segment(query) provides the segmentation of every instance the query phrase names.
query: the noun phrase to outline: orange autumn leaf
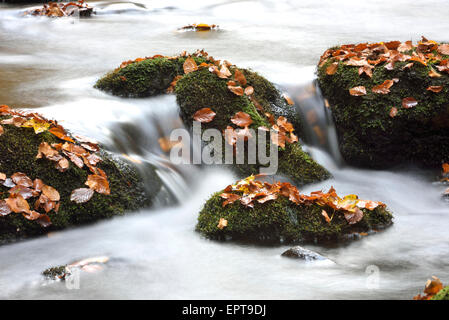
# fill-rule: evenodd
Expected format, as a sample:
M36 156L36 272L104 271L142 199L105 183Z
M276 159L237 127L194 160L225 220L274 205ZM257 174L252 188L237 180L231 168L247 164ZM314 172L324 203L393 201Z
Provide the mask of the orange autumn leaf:
M232 74L229 70L227 66L224 64L223 64L220 69L217 75L218 75L219 78L221 78L225 79L231 76Z
M286 94L284 92L283 96L288 105L294 105L294 101Z
M402 100L402 107L408 109L416 106L419 103L412 97L407 97Z
M45 184L42 188L42 194L46 196L50 201L59 201L60 199L60 195L58 191L54 188L50 186L46 185Z
M427 62L425 61L421 58L417 56L414 56L409 59L407 60L411 61L415 61L420 63L425 66L427 66Z
M219 222L217 226L217 228L221 230L225 228L228 224L228 221L226 219L222 218L221 219L220 217Z
M244 75L239 69L235 69L234 77L241 85L245 86L247 83L246 77Z
M227 204L231 204L233 203L241 198L242 197L238 195L233 193L223 193L219 196L224 199L226 199L225 200L222 205L224 208Z
M101 194L109 195L110 191L109 184L106 178L100 175L95 174L93 175L89 175L87 180L85 184L95 191Z
M243 96L244 92L243 88L239 86L234 86L228 85L228 87L227 87L230 91L236 95L241 96Z
M4 133L4 129L0 124L0 136Z
M329 222L330 224L331 220L326 211L324 210L323 209L321 213L322 215L325 219L328 224Z
M17 185L20 185L26 187L32 187L33 185L33 183L31 179L25 174L20 172L15 172L11 177L12 181Z
M449 44L440 44L438 47L438 52L441 54L445 55L449 55Z
M443 86L430 86L426 89L429 91L431 91L437 93L441 92L443 88Z
M394 118L397 114L398 112L397 108L393 107L391 108L389 113L390 117Z
M185 74L187 74L195 71L198 70L198 67L195 61L192 57L188 57L185 61L183 65L183 69Z
M5 200L6 203L11 210L15 213L29 212L30 211L30 207L27 201L19 194L14 194L16 195L10 195L10 197L6 199Z
M366 95L366 88L363 86L359 86L349 89L349 91L350 95L355 96L359 96Z
M254 88L251 86L247 86L249 87L246 87L244 91L245 95L249 96L253 94L254 92Z
M195 112L194 116L193 114L193 119L202 123L210 123L215 118L216 114L212 109L208 108L203 108Z
M447 163L443 163L442 166L443 172L444 174L449 173L449 164Z
M326 68L326 74L329 75L334 75L336 72L338 68L338 62L335 62L331 64Z
M253 120L252 120L250 115L244 112L238 112L231 118L231 122L238 126L242 127L243 128L248 126L253 123Z
M372 91L375 93L383 94L387 94L391 91L389 90L394 83L394 81L392 80L386 80L381 84L377 85L372 88Z
M51 133L57 137L63 140L68 141L74 143L73 139L67 136L65 131L62 127L58 126L59 127L54 127L48 130Z
M437 78L442 77L440 76L442 75L437 72L432 68L431 69L428 74L429 76L429 77L433 78Z

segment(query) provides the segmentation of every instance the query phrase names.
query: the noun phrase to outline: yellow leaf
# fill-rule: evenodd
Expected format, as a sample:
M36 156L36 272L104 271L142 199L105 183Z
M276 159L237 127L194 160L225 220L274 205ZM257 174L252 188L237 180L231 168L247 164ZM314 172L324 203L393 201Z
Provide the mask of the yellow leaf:
M228 221L226 219L222 218L221 217L217 226L217 228L219 228L221 230L227 226L228 225Z
M33 128L36 134L38 134L44 132L48 130L50 126L50 123L45 121L37 120L33 118L34 119L31 119L22 124L22 127Z

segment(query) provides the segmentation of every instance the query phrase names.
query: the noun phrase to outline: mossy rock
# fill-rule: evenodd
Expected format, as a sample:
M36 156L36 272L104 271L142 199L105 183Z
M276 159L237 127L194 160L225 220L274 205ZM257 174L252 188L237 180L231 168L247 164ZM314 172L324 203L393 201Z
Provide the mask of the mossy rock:
M5 173L8 177L17 172L22 172L32 179L39 178L46 184L57 189L61 197L59 210L56 214L53 210L48 215L53 223L50 227L44 228L34 221L27 220L20 214L12 213L6 216L0 217L0 243L11 241L15 239L36 236L52 231L89 223L102 219L122 215L126 212L149 206L161 187L161 182L153 168L146 168L153 171L152 190L146 190L137 168L103 150L99 154L103 160L96 166L105 171L107 175L111 192L110 195L95 193L88 202L80 204L70 201L71 192L75 189L85 187L85 182L90 172L85 166L81 169L70 162L70 168L62 173L55 168L55 163L47 159L36 159L40 142L57 143L62 142L48 131L35 135L33 128L20 128L10 125L3 125L4 132L0 137L0 172ZM0 199L8 197L8 189L0 184Z
M263 113L268 112L278 117L283 115L293 124L297 132L301 132L299 117L293 107L289 106L276 87L266 79L251 70L239 69L244 73L248 84L254 87L254 97L262 107L263 111L258 111L254 104L246 95L238 96L229 91L227 84L228 79L221 79L207 69L203 68L185 75L183 69L184 57L173 59L159 57L132 63L123 68L119 68L103 77L96 83L95 87L118 96L131 97L144 97L164 93L176 75L184 75L176 84L175 92L180 109L181 116L186 126L191 128L194 113L198 110L204 108L210 108L216 112L216 116L212 122L202 124L202 129L214 128L221 131L231 124L230 119L237 112L242 111L250 115L253 121L251 128L255 130L260 126L271 127ZM279 173L292 179L299 184L305 184L320 181L330 177L330 173L302 150L299 142L279 149ZM243 176L259 172L260 165L238 164L233 167ZM202 57L194 57L197 64L211 62ZM231 66L230 71L234 74L236 68Z
M186 126L191 126L195 112L203 108L209 107L217 113L214 119L211 123L202 124L202 129L214 128L223 131L231 123L230 119L238 112L242 111L250 115L253 121L249 127L257 132L257 128L261 126L270 127L269 123L265 117L260 114L250 99L246 96L238 96L227 90L227 79L221 79L207 70L203 69L186 75L178 81L175 90L178 103L181 109L181 116ZM311 183L327 179L330 175L327 170L317 163L306 153L302 150L299 143L287 144L285 148L279 148L279 166L278 173L287 176L299 184ZM242 70L249 84L254 87L254 97L262 106L264 110L277 116L283 115L290 119L289 112L294 113L281 96L278 90L270 83L258 74L248 70ZM251 165L235 165L235 167L242 176L259 173L260 164ZM231 73L236 72L231 67Z
M440 78L432 78L427 75L431 69L437 70L431 60L426 66L417 62L410 68L402 68L411 61L396 62L393 70L387 70L385 66L386 62L378 64L373 70L372 79L365 74L358 75L358 67L346 65L339 61L336 73L332 75L326 75L326 69L335 60L329 59L325 64L318 68L318 76L319 84L324 96L329 101L338 134L340 150L343 157L349 164L366 167L379 168L385 168L407 163L427 167L436 167L449 160L449 74L442 72ZM395 78L400 80L390 88L390 94L378 94L371 91L374 86ZM409 109L402 108L402 98L413 97L418 101L418 105ZM365 86L367 94L362 96L353 96L349 95L349 89L358 86ZM443 91L436 93L426 90L430 86L443 86ZM389 114L392 107L397 108L398 112L396 116L392 118ZM449 58L443 55L443 59Z
M256 202L253 208L246 208L238 201L222 207L223 200L220 196L223 191L214 194L205 204L199 215L196 230L208 238L219 240L229 239L262 243L278 243L329 242L333 242L348 239L350 234L365 232L382 229L392 224L392 214L383 207L378 207L372 211L363 209L364 215L362 220L355 224L349 225L342 215L336 214L330 223L327 223L321 213L323 209L328 209L332 213L331 209L321 207L315 204L309 205L297 205L284 197L279 197L275 200L266 202L262 204ZM222 230L217 227L220 218L226 219L228 223Z
M433 296L431 300L449 300L449 286L447 286L441 290L434 296Z

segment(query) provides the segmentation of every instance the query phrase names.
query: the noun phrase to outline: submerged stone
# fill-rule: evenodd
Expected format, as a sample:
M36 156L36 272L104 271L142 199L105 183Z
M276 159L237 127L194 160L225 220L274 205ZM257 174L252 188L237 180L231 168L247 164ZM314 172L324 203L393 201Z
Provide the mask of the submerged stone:
M378 168L386 168L401 164L414 164L427 167L436 167L449 160L449 74L445 65L448 58L444 47L430 41L423 40L417 47L409 43L398 44L397 42L340 46L329 49L323 56L318 67L318 76L319 84L324 96L328 100L337 130L341 154L350 165ZM392 80L391 85L384 95L383 90L373 91L374 87L382 84L387 80ZM411 98L417 101L417 105L403 103L403 98ZM351 96L349 89L364 87L365 92L355 90Z
M295 246L291 248L282 253L282 256L285 257L307 261L323 261L328 260L328 259L313 251L307 249L300 246Z

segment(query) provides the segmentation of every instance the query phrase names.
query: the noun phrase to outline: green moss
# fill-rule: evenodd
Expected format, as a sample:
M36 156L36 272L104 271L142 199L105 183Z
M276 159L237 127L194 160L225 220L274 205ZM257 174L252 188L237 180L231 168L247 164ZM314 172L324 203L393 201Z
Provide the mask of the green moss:
M318 77L320 86L324 96L329 100L338 134L341 153L347 162L353 165L380 168L389 167L402 163L410 163L427 166L440 166L442 161L449 161L449 74L441 73L441 78L432 78L428 76L432 63L427 66L415 62L413 68L401 70L408 62L398 62L391 71L384 68L385 62L374 67L372 79L364 74L359 76L357 67L349 66L339 63L337 71L334 75L326 75L326 68L333 62L331 58L322 67L318 68ZM385 95L373 93L371 89L376 85L394 77L400 80L391 87L390 93ZM366 86L367 94L363 96L353 96L349 95L349 89L356 86ZM402 108L402 98L413 97L419 102L416 107L409 109ZM435 93L425 90L430 86L440 86L444 89L439 93ZM396 107L398 111L397 116L392 119L389 115L391 107Z
M247 96L238 96L229 91L227 87L227 80L219 78L205 69L186 75L177 82L176 89L177 101L180 106L182 119L187 126L191 126L194 114L197 110L208 107L215 111L216 115L213 122L202 124L202 129L215 128L222 131L232 124L230 120L234 114L240 111L248 113L254 121L250 127L255 130L261 126L271 127L266 118L260 114L254 105ZM323 180L330 177L329 173L302 150L300 144L296 143L292 145L287 145L285 149L279 148L279 173L288 177L300 184L304 184ZM281 96L275 87L262 77L248 70L243 70L248 81L254 88L256 98L266 111L278 115L276 109L290 108L281 104ZM259 165L250 165L246 164L234 166L242 176L259 173Z
M385 209L379 207L372 211L363 209L364 217L360 222L354 225L349 225L341 215L336 214L329 225L321 214L323 208L317 205L297 205L282 196L276 200L267 202L263 204L255 203L254 208L246 208L238 201L223 207L222 206L223 199L219 196L222 191L214 194L205 204L198 217L197 231L209 238L220 240L231 238L235 240L266 242L286 242L290 243L303 242L317 242L336 241L345 239L345 235L358 232L364 232L389 226L392 222L392 214ZM228 226L220 230L217 226L221 217L228 221ZM331 212L330 208L324 208Z
M109 73L97 81L95 88L111 93L114 95L128 97L145 97L164 93L170 84L177 75L183 74L183 66L185 58L170 59L164 58L154 58L132 63L125 67L117 69ZM199 64L207 61L202 57L194 57L194 60Z
M87 168L80 169L71 162L68 171L60 172L55 168L54 162L47 159L35 159L41 142L45 141L49 143L62 142L49 132L36 135L32 128L20 128L10 125L3 125L5 132L0 137L0 171L9 176L16 172L23 172L32 179L39 178L46 184L56 188L59 192L61 197L59 213L52 212L48 213L53 225L45 229L35 222L26 220L19 214L12 213L5 217L0 217L0 242L38 235L51 231L88 223L118 215L123 215L125 211L133 210L151 205L151 197L155 194L162 184L154 171L153 174L155 187L151 195L145 190L139 174L131 165L117 159L113 159L110 154L103 151L99 154L103 160L96 166L106 171L111 191L110 195L95 193L91 200L80 205L70 201L70 194L75 189L83 187L89 173ZM8 188L0 185L0 199L8 196Z
M449 300L449 286L447 286L441 290L434 296L433 296L431 300Z

